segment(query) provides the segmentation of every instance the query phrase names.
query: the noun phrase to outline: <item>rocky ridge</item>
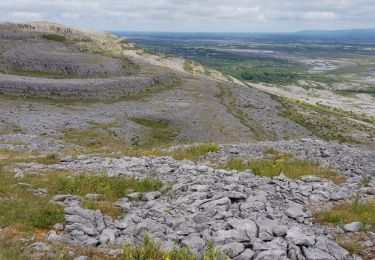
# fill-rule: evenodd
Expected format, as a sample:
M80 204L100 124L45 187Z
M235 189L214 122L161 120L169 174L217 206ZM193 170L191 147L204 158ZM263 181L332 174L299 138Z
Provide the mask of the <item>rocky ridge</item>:
M63 230L50 231L47 237L49 241L92 247L135 245L142 243L145 234L162 243L164 249L172 249L176 246L188 246L193 252L201 254L212 240L227 256L234 259L359 259L359 256L352 256L334 241L333 236L350 231L348 226L343 230L339 228L330 228L314 224L311 208L320 208L354 198L362 177L357 173L368 174L367 170L357 171L358 164L350 164L348 171L344 172L348 178L344 184L336 185L329 181L312 176L306 176L298 180L290 180L282 174L272 179L255 176L250 170L244 173L216 169L205 163L194 163L190 161L176 161L168 157L149 157L137 158L123 157L118 159L87 156L80 156L76 159L69 157L65 158L57 165L21 164L18 171L24 172L51 169L61 169L94 174L106 171L109 176L115 177L153 178L164 181L165 185L161 192L137 193L129 194L115 204L123 210L124 214L122 218L115 220L96 211L83 208L81 196L61 195L54 197L54 201L64 206L66 224ZM299 142L293 141L283 143L292 150L300 151L301 147L320 158L325 158L333 165L340 163L340 157L328 156L320 151L322 147L331 147L320 141L304 140ZM344 149L347 156L364 156L366 152L362 152L339 144L331 144L339 151ZM368 187L361 190L364 201L373 199L375 192L375 183L373 180ZM261 150L242 146L232 146L239 152L245 154ZM228 147L222 146L221 151L209 155L221 157L227 152ZM273 144L280 148L279 144L269 142ZM261 143L255 145L265 145Z

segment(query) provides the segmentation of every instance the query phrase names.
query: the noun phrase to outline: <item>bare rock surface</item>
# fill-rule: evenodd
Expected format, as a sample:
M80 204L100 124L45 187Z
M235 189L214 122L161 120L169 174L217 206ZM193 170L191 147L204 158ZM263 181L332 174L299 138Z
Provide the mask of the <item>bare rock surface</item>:
M97 54L91 54L83 53L78 50L60 43L48 42L39 42L35 43L28 43L11 49L3 53L1 58L11 67L17 70L44 72L50 72L64 74L71 74L82 77L101 77L120 76L126 73L125 72L123 63L119 60Z
M32 95L54 98L64 97L73 98L110 99L115 99L120 97L133 95L150 88L154 87L159 84L171 84L173 81L173 75L166 73L155 76L127 76L108 79L58 79L18 76L16 75L0 74L0 92L5 94Z

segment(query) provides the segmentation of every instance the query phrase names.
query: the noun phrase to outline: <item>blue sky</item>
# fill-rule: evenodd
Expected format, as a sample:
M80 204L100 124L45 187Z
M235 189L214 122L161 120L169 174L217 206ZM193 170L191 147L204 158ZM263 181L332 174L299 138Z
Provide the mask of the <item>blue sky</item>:
M337 29L360 28L375 28L375 0L0 0L0 19L4 21L51 21L90 29L105 30L152 31L184 31L239 32L294 31L310 29Z

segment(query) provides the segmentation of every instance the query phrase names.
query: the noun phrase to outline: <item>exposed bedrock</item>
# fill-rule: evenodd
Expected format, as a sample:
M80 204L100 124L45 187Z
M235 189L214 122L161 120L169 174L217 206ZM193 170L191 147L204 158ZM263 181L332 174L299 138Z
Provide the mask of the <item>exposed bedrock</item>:
M108 57L96 54L89 54L80 52L72 47L68 47L60 43L49 43L38 43L26 44L9 50L2 54L2 58L6 64L14 69L19 70L42 72L47 72L63 74L71 74L83 77L101 77L120 76L125 74L123 64L121 61Z
M52 97L72 97L98 99L107 99L125 96L132 95L151 87L161 84L171 84L174 79L173 74L168 72L154 76L129 76L107 79L55 79L32 77L27 77L12 75L0 74L0 92L4 94L29 95Z

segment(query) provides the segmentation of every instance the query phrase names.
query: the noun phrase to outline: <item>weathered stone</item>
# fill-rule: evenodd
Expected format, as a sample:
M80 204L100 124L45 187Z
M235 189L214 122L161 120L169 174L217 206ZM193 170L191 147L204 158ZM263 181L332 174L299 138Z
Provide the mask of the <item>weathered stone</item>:
M315 243L315 237L313 236L309 236L305 235L299 227L293 226L295 227L290 228L287 232L286 238L291 241L296 245L303 246L303 245L308 246L314 245Z
M255 222L251 220L235 219L229 219L228 222L229 225L235 229L241 231L245 232L245 233L248 237L250 240L256 238L258 235L258 228Z
M303 247L303 251L306 258L306 260L335 260L335 258L326 252L323 251L317 248L307 247Z
M255 255L255 256L254 260L276 260L274 259L283 260L287 260L286 252L282 250L272 249L274 250L270 250L262 251Z
M289 202L288 207L288 209L286 211L286 215L291 218L296 219L300 217L305 217L307 216L305 212L304 211L304 206L300 204L292 202Z
M363 223L359 222L352 222L354 223L347 224L344 226L344 230L347 232L359 232L363 227Z
M109 251L108 250L108 255L114 257L124 255L125 251L122 249L113 249Z
M114 230L112 229L104 229L101 234L99 240L101 244L112 243L114 243L116 238L116 234Z
M159 192L149 192L144 194L142 199L146 201L149 201L154 200L160 197L161 195L161 193Z
M220 248L222 252L225 255L231 258L238 256L245 250L245 248L244 244L236 242L234 242L232 243L226 244L222 246L220 246Z
M254 252L250 249L246 249L245 251L238 256L232 259L235 260L248 260L252 259L252 258L254 254Z

